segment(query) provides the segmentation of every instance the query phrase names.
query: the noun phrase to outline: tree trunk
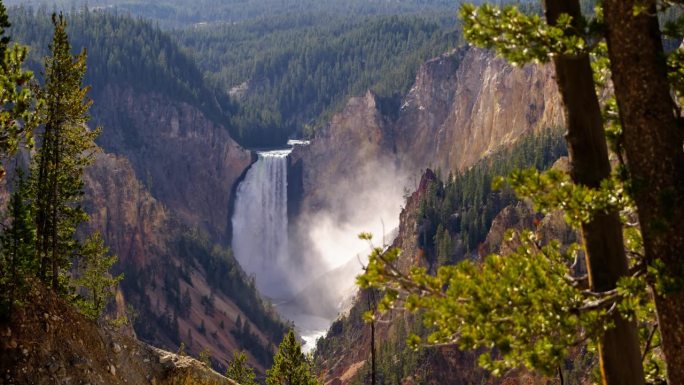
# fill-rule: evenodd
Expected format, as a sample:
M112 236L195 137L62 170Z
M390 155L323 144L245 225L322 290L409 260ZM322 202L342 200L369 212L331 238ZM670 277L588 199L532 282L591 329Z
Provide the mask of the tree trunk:
M371 385L376 385L376 359L375 336L375 323L372 319L370 323L371 333ZM368 307L369 311L376 312L374 289L369 289L368 294Z
M588 54L574 56L557 56L554 60L557 82L565 107L568 131L566 135L571 161L571 176L575 183L595 188L599 187L602 180L609 177L611 172L600 107L596 93ZM622 226L617 212L595 214L592 221L582 226L582 239L586 255L591 291L602 292L614 289L619 278L628 274L628 265L623 243ZM613 317L614 327L605 332L599 342L599 354L601 371L604 383L609 385L644 384L644 375L640 351L636 324L623 319L616 312ZM546 14L549 25L555 25L560 14L569 14L576 24L581 17L579 0L545 0Z
M60 183L58 174L61 166L60 161L60 135L59 124L55 124L54 151L54 162L53 181L51 194L52 204L51 210L52 224L51 232L52 242L51 248L52 258L52 287L55 292L57 292L59 288L59 257L59 225L58 208L60 203L59 190L60 192L59 183Z
M40 164L38 170L38 179L34 193L37 201L36 206L36 218L35 222L36 228L36 245L35 249L36 257L40 262L39 275L40 280L45 283L47 282L47 263L48 263L46 250L47 244L47 208L46 204L48 184L47 179L47 170L48 154L46 145L50 142L51 125L47 124L44 129L41 153Z
M654 0L647 0L648 10L634 16L635 0L604 0L606 31L612 74L624 136L623 140L643 237L647 261L651 263L657 260L664 262L665 271L670 277L680 281L684 278L684 158L682 129L678 124L674 102L671 97L664 54ZM670 384L684 384L684 296L681 281L676 286L663 293L656 293L655 299Z

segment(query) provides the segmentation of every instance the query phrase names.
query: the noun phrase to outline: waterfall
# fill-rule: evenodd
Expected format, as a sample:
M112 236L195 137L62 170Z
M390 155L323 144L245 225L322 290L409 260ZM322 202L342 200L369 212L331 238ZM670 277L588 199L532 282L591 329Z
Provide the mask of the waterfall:
M304 265L298 257L303 251L295 249L290 251L288 226L287 197L287 158L292 149L257 152L258 158L247 172L244 179L237 188L232 224L233 229L232 246L235 257L246 272L255 277L256 285L260 293L273 300L279 313L285 318L294 322L297 331L308 343L305 349L313 348L315 339L323 334L330 324L330 319L310 314L311 308L332 302L325 289L318 287L314 290L307 290L302 298L302 289L318 278L321 272L322 261L309 260ZM289 146L308 145L307 141L289 141Z
M233 231L232 249L236 258L247 273L256 277L256 285L263 294L272 298L279 298L290 293L287 280L288 262L288 226L287 203L287 157L291 149L258 152L258 159L251 167L237 190L234 215L232 219Z

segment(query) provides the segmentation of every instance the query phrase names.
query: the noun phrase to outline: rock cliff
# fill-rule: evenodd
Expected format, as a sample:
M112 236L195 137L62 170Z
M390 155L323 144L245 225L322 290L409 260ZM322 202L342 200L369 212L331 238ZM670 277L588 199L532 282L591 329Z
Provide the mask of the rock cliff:
M266 308L231 254L224 251L214 252L215 244L227 245L231 234L230 205L235 186L253 160L251 152L240 147L230 136L226 127L208 116L198 107L165 94L143 93L123 84L105 84L93 96L92 123L105 127L97 142L110 154L100 156L86 174L87 209L91 216L91 229L101 231L108 246L120 258L115 270L125 273L122 285L124 302L131 304L138 316L135 328L139 337L145 341L168 349L177 349L182 341L188 352L195 355L207 348L218 367L225 367L234 350L245 349L251 354L249 362L262 372L270 359L271 345L279 341L278 330L283 328L273 310ZM250 326L246 337L242 334L246 323Z
M130 162L125 157L108 154L99 154L94 165L89 168L85 176L86 207L91 215L89 229L101 232L112 252L120 258L114 270L126 274L121 285L126 303L132 305L136 314L135 329L139 337L148 342L167 349L176 350L181 342L186 346L186 350L195 355L207 348L218 367L225 367L233 351L246 348L250 354L250 363L262 371L270 356L270 345L278 341L277 330L284 330L273 310L265 307L232 256L215 252L211 242L196 233L151 194L137 178ZM261 348L247 347L238 338L245 324L250 324L250 332Z
M329 124L319 130L309 145L295 148L291 156L293 175L289 188L295 191L291 213L293 226L304 244L311 241L312 228L325 222L315 215L324 210L343 228L390 233L398 223L397 216L408 192L416 189L418 179L425 168L431 167L444 175L469 168L480 159L514 143L526 134L562 125L563 120L560 100L550 67L530 65L521 68L512 67L489 51L465 46L426 62L418 71L414 86L403 98L399 111L389 112L381 108L382 102L371 90L363 96L352 98L341 112L335 115ZM386 227L378 230L362 226L383 219ZM361 218L366 223L352 223Z
M125 156L153 196L174 212L184 222L207 231L216 239L225 241L230 233L229 203L234 185L252 162L252 156L250 152L240 147L230 136L226 127L210 119L197 107L181 101L174 100L173 95L135 92L130 86L109 84L94 96L93 123L105 127L97 142L108 152Z
M558 379L539 375L523 369L512 370L499 377L494 377L478 366L478 352L460 350L454 346L445 346L421 349L418 353L405 345L407 330L421 334L420 318L403 310L393 310L380 316L375 325L376 357L379 377L390 383L413 384L473 384L537 385L557 383ZM315 362L325 384L339 385L368 383L370 370L371 326L362 320L362 314L368 310L369 299L380 294L361 290L356 296L353 305L347 314L335 321L324 339L319 340L315 354ZM503 233L508 229L536 231L543 239L558 239L566 245L578 241L577 234L563 221L560 212L543 216L536 214L527 202L520 202L514 205L505 207L496 217L481 249L481 258L490 253L505 253L517 246L504 241ZM408 199L400 216L401 220L397 236L391 246L400 249L401 253L395 264L406 274L412 265L430 268L431 251L420 247L419 240L424 219L419 216L420 207L431 188L441 189L441 183L429 168L423 175L418 188ZM573 350L563 369L566 382L580 384L591 384L591 368L595 363L591 355L581 347Z
M394 128L397 152L412 160L412 168L417 170L432 167L443 170L463 170L503 146L509 145L524 134L562 125L562 109L553 74L553 69L549 66L527 65L523 67L513 67L503 59L496 57L489 51L476 48L463 48L427 62L420 68L414 86L404 99L398 121Z
M369 90L364 96L351 98L344 109L333 117L328 125L318 132L315 138L306 146L296 146L290 157L292 168L302 170L301 188L306 202L301 207L316 211L335 204L331 198L329 189L324 187L335 185L340 188L351 182L360 190L364 184L372 183L376 176L373 172L379 166L393 166L395 159L392 148L393 142L392 133L388 119L382 115L379 109L376 95Z
M86 79L93 87L87 96L93 99L91 125L104 127L97 143L105 150L86 174L86 207L91 216L90 229L101 231L106 243L120 259L114 269L125 274L117 301L121 310L131 304L136 315L135 329L139 338L174 351L182 341L194 355L207 347L217 365L225 365L233 350L246 348L251 354L251 363L261 370L270 357L271 343L277 343L284 327L258 295L227 248L230 232L230 206L235 184L253 161L251 153L238 145L227 132L233 107L226 97L206 84L191 58L164 33L144 22L100 12L78 12L70 16L69 36L75 50L85 49L89 52ZM37 65L48 52L48 43L52 30L48 13L17 9L12 37L32 47L31 65ZM138 42L131 42L130 30L135 30Z
M356 295L352 306L348 313L333 323L326 337L319 341L315 353L315 363L326 384L334 383L335 379L341 381L342 385L349 384L360 375L370 356L370 345L371 333L370 326L362 320L362 314L368 310L368 296L373 294L366 291L360 291ZM429 170L422 178L418 188L407 200L406 206L401 212L401 218L398 234L393 243L392 247L399 247L403 250L401 263L404 267L414 264L423 265L424 263L417 249L416 232L417 225L416 214L419 206L425 195L430 184L436 182L436 176ZM392 312L387 319L377 325L376 334L378 345L388 342L392 330L411 321L411 317L403 312ZM394 339L397 344L402 342Z

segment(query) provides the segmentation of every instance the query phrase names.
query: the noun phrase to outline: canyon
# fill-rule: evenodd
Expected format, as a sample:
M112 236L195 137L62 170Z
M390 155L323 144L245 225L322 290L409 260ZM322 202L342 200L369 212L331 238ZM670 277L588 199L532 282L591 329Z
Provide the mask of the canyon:
M215 368L225 369L235 350L247 350L250 364L263 376L282 333L294 323L308 350L333 325L324 342L343 337L352 343L317 360L326 380L350 383L367 358L367 328L360 320L364 299L356 289L354 278L361 271L370 245L356 237L361 231L374 233L374 244L400 245L407 255L401 264L425 264L416 236L416 211L427 186L439 177L463 171L524 136L563 126L562 109L550 66L513 67L486 50L463 46L426 62L418 70L411 91L389 104L371 90L350 99L308 142L278 153L244 149L231 137L229 124L192 101L158 90L141 90L132 84L99 83L91 95L94 101L92 125L104 127L98 143L103 150L85 176L86 207L91 216L87 231L100 231L113 253L120 257L114 272L124 274L114 313L131 315L135 335L146 342L176 352L182 344L193 356L208 350ZM438 358L454 364L450 368L475 378L483 374L474 365L474 358L454 350L445 350ZM401 315L379 335L388 342L414 322L413 318ZM338 316L353 317L354 331L334 330ZM258 220L272 217L267 226Z
M300 248L318 253L318 257L307 257L308 260L333 260L331 265L337 267L336 274L346 285L332 285L332 293L353 293L353 279L361 270L364 254L369 251L368 244L355 238L361 232L372 232L376 242L391 243L399 223L399 214L409 194L418 187L417 182L427 167L445 174L462 171L500 149L510 146L523 136L563 126L562 108L551 67L531 65L520 68L514 67L485 50L466 46L426 62L418 71L415 82L409 93L402 98L399 111L384 112L376 95L370 91L349 101L343 110L332 118L331 122L318 132L309 145L295 148L291 155L291 168L295 175L291 189L301 193L292 222ZM330 299L332 303L349 305L349 301ZM330 231L320 231L330 223L336 224ZM317 293L324 292L327 288L318 288Z
M355 237L364 230L389 243L400 224L400 213L406 194L416 189L416 180L427 166L440 170L463 170L489 154L516 141L522 135L562 125L560 102L550 68L541 66L512 67L486 50L464 47L429 61L420 68L410 92L402 98L399 111L384 111L373 91L352 99L314 137L308 145L296 146L288 158L288 211L277 215L288 217L290 239L289 260L280 262L294 267L278 279L300 282L293 295L278 304L285 312L331 321L350 306L355 293L354 276L360 272L368 245ZM106 151L118 155L101 158L88 182L93 209L93 228L102 231L110 246L121 259L120 269L130 273L123 285L127 301L153 310L148 316L157 324L170 317L169 334L141 330L146 339L170 348L182 342L191 349L209 348L218 362L225 366L229 351L240 345L229 331L235 329L236 318L249 319L231 300L205 283L208 272L197 266L187 274L187 255L172 256L175 250L168 246L181 231L163 230L171 228L199 228L220 244L234 238L234 198L257 155L239 147L225 129L188 104L170 101L156 94L138 95L130 89L108 86L94 99L116 101L94 112L94 121L108 127L99 141ZM178 297L188 290L192 304L189 318L162 311L174 297L159 290L168 271L179 271ZM201 316L202 298L211 295L217 308L234 309L210 318ZM97 180L111 174L101 167L125 171L127 179L105 183ZM135 280L133 271L153 272L154 280L135 285L126 283ZM215 339L197 333L202 317ZM264 347L276 340L268 332L258 333ZM309 337L321 335L325 329L319 321L316 328L308 328ZM258 271L241 260L249 275ZM192 284L184 284L181 277L190 274Z

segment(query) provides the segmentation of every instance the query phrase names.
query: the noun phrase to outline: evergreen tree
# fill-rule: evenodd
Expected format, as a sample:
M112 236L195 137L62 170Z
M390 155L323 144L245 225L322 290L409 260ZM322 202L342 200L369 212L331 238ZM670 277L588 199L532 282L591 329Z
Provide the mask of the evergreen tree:
M266 381L267 385L317 385L318 381L311 372L311 365L306 356L302 353L300 344L297 341L294 331L290 330L285 336L279 347L278 351L274 358L273 366L267 372Z
M18 171L16 176L15 189L10 198L8 205L8 211L9 221L8 226L0 236L1 251L0 256L0 319L10 317L14 303L20 298L21 292L27 288L26 278L36 274L38 266L34 258L35 230L32 220L30 202L26 201L28 195L28 184L22 172Z
M86 68L86 52L72 57L70 45L66 31L66 21L62 15L53 15L54 35L50 48L52 55L46 61L44 97L46 102L46 117L41 138L41 146L33 160L32 169L32 193L35 197L36 255L40 263L39 277L45 282L49 282L54 290L62 290L66 289L65 274L71 265L71 259L79 254L81 246L75 237L76 228L87 219L87 215L81 206L83 191L83 182L82 177L85 167L91 163L96 149L94 139L100 130L89 131L86 125L89 117L87 113L91 103L86 97L89 88L81 85Z
M10 25L9 19L4 5L0 0L0 85L0 144L0 161L5 160L17 151L22 142L30 146L32 142L32 131L40 122L41 116L39 112L42 105L32 87L33 73L22 68L28 52L26 47L18 45L10 46L10 37L5 34ZM4 177L5 171L0 163L0 180Z
M255 385L259 384L255 380L255 376L254 369L247 364L247 357L245 353L246 352L236 351L234 353L233 360L229 364L226 374L227 377L235 381L241 385Z
M612 175L600 104L598 99L588 52L575 50L572 55L562 53L553 57L557 82L565 108L568 129L567 140L570 154L572 179L574 183L596 189ZM629 262L626 256L621 224L618 209L609 209L604 212L595 212L591 219L581 224L581 233L587 264L590 290L597 293L605 293L616 289L619 279L629 276ZM612 327L598 337L600 365L604 382L608 384L644 385L644 373L636 323L617 311L610 319ZM579 0L544 0L547 22L551 27L566 28L565 35L572 39L579 35L572 30L581 31L583 20Z
M111 268L117 260L117 256L109 255L109 251L99 233L95 233L87 239L82 246L78 260L77 272L78 276L73 282L80 290L76 305L82 313L92 320L97 320L100 316L105 307L114 295L114 290L116 286L123 278L123 273L113 277L109 272Z

